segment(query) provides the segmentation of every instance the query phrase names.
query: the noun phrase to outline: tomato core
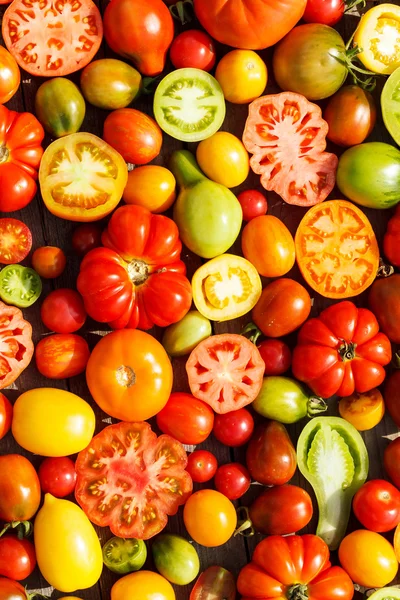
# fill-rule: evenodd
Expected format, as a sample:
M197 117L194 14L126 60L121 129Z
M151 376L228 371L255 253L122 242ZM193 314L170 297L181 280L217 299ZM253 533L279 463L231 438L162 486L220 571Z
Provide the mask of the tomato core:
M398 54L400 50L400 21L393 16L382 14L382 16L377 19L377 24L374 37L370 40L370 48L376 60L389 67L392 64L398 62ZM392 52L394 48L396 51Z
M5 146L0 146L0 164L8 161L9 155L9 151L7 147Z
M289 588L286 595L288 599L289 600L308 600L309 596L308 595L308 589L306 585L300 584L295 584Z
M350 361L354 359L356 354L356 344L349 342L343 341L343 344L339 347L338 352L343 362L345 362Z
M136 382L136 375L133 369L126 365L121 365L116 371L116 376L118 384L128 389L133 386Z
M135 259L128 263L127 268L128 274L130 279L135 286L141 285L148 279L149 275L149 269L147 264L143 261L139 259Z

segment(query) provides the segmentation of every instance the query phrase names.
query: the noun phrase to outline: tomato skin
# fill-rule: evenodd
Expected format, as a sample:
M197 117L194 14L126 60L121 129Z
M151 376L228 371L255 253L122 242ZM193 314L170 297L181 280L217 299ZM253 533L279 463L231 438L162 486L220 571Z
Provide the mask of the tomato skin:
M294 485L283 485L269 488L256 498L249 508L249 515L254 528L259 532L268 535L285 535L297 532L305 527L310 522L313 512L313 507L310 495L303 489Z
M0 577L0 600L27 600L27 597L25 589L22 585L15 581L4 577Z
M181 392L172 393L164 408L157 415L157 426L163 432L173 437L182 443L189 445L196 445L201 443L207 439L212 430L214 422L214 414L212 410L208 405L189 394Z
M237 49L227 53L219 62L216 71L215 76L223 91L225 99L230 102L236 104L248 104L262 95L266 87L268 78L268 73L266 65L258 54L250 50Z
M368 300L368 305L377 318L381 329L393 343L400 343L400 328L398 319L400 316L400 304L398 300L400 291L400 274L397 273L389 277L375 280L370 289Z
M197 543L207 547L215 547L220 546L227 542L233 534L237 523L237 517L235 508L231 501L218 491L204 489L191 494L184 507L183 517L186 528L189 534Z
M191 592L189 600L207 600L208 596L217 600L236 600L236 587L235 580L232 574L222 567L216 566L211 566L202 573L197 580Z
M251 482L251 477L247 469L239 463L231 463L220 466L217 470L215 476L215 486L217 490L231 500L236 500L242 497L249 489Z
M362 525L367 529L376 532L386 532L395 528L400 522L400 492L390 483L384 480L379 479L375 479L367 482L357 491L353 499L353 510L355 515Z
M307 0L305 11L302 19L307 23L318 23L328 25L332 27L342 19L344 15L345 5L345 0Z
M190 454L188 458L188 463L186 469L194 482L199 483L203 483L208 481L214 477L218 467L218 463L216 457L210 452L206 450L196 450Z
M85 99L91 104L97 107L107 110L121 109L126 107L137 98L140 93L142 84L142 79L140 73L135 69L126 63L122 61L110 58L105 58L91 62L83 69L80 79L80 85Z
M384 253L387 258L393 266L399 267L400 265L400 206L398 206L393 217L388 221L387 228L384 236L383 243L383 247Z
M86 320L87 316L81 296L74 290L66 288L61 288L51 292L46 297L41 307L41 317L42 321L47 328L57 333L66 334L75 332L83 326Z
M210 321L197 311L191 310L178 322L169 326L165 331L162 339L162 343L165 349L170 356L175 357L188 355L200 342L209 337L212 333L212 327Z
M146 114L135 109L127 108L112 111L107 117L104 123L103 134L103 139L119 152L126 162L136 165L145 165L159 155L162 144L162 132L155 120Z
M72 334L52 334L40 340L36 347L35 355L37 368L42 375L51 379L63 379L75 376L81 374L85 369L90 355L90 351L87 342L82 336Z
M141 206L156 214L164 212L170 208L175 200L176 196L176 180L172 173L164 167L156 165L149 165L138 167L128 173L128 182L123 193L123 200L128 204L133 204Z
M219 415L218 413L215 416L213 432L217 440L226 446L233 447L240 447L247 443L250 439L254 430L254 420L250 412L247 409L243 408L236 411Z
M10 429L12 421L13 409L12 405L5 395L0 392L0 440L3 439Z
M32 518L38 510L40 502L40 484L38 476L34 468L28 459L21 455L13 454L9 454L0 456L0 520L7 522L28 520Z
M211 37L204 32L199 30L187 30L176 37L173 42L170 49L170 58L172 63L176 69L185 68L197 68L209 72L214 67L216 59L216 51L214 43Z
M76 228L73 232L72 239L72 245L75 252L80 256L84 256L91 250L97 247L101 246L101 241L102 229L97 225L93 223L84 223Z
M155 598L158 600L175 600L175 593L170 583L165 578L158 574L150 571L143 570L127 575L119 579L113 586L111 590L111 600L125 600L129 597L129 600L152 600Z
M392 441L389 444L385 449L383 462L385 470L396 487L400 489L400 438L397 438Z
M345 147L353 146L362 143L371 133L374 128L376 121L376 109L375 102L372 95L357 85L343 86L330 100L324 112L324 117L330 127L327 136L329 140L340 146Z
M5 264L13 264L18 263L25 259L32 247L32 235L30 230L21 220L10 218L2 218L0 221L0 263Z
M262 216L266 214L268 209L268 205L267 200L263 194L257 190L247 190L242 192L238 195L238 199L241 205L243 213L243 220L247 222L259 216Z
M340 416L349 422L359 431L364 431L374 428L382 419L385 412L385 404L382 395L378 389L373 389L362 394L355 393L350 396L340 399L338 407Z
M56 278L62 274L66 265L66 257L64 253L60 248L52 246L45 246L36 249L32 256L32 266L40 276L46 279Z
M57 458L48 458L43 461L39 467L38 474L43 493L49 493L57 498L63 498L73 493L76 483L75 463L69 457L59 457Z
M271 215L267 215L254 218L246 225L242 233L242 250L245 257L248 260L255 266L260 275L267 277L280 277L286 274L293 267L295 260L295 249L293 237L283 222L276 217Z
M18 89L20 84L20 71L17 63L14 57L2 46L0 48L0 104L4 104L10 100L14 96Z
M258 344L258 348L261 356L265 364L265 376L281 375L287 372L291 364L291 352L289 346L280 340L276 339L267 339Z
M37 91L35 99L35 113L46 131L53 137L59 138L72 133L76 133L80 128L84 119L86 110L85 101L78 87L71 80L61 77L47 80L41 85Z
M293 476L295 472L297 464L296 452L288 433L284 425L275 421L266 421L256 428L248 446L246 454L246 464L253 479L264 485L282 485L288 482Z
M20 581L25 579L31 575L36 565L36 558L34 546L28 539L19 539L18 537L10 535L6 535L0 538L0 575L15 580Z

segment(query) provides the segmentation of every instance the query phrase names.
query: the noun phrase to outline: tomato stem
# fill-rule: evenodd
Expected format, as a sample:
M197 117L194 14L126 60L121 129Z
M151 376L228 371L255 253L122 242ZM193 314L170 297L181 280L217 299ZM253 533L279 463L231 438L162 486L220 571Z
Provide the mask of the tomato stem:
M241 334L242 335L248 339L253 343L256 344L259 338L259 337L263 335L260 329L252 322L249 322L242 331ZM246 335L249 334L251 335Z
M149 270L148 266L145 262L141 260L135 259L128 263L127 269L129 277L132 283L136 286L142 285L148 279L149 275Z
M379 261L379 266L378 268L376 277L380 277L385 278L390 276L393 275L394 271L394 267L392 265L384 263L381 257Z
M380 75L359 66L357 66L356 61L361 65L361 64L357 56L364 51L357 44L353 44L355 31L346 44L346 51L342 59L343 53L339 55L331 53L329 54L341 64L347 68L348 72L352 77L354 83L367 91L373 91L376 85L376 78ZM363 74L363 77L359 76Z
M352 342L347 342L343 340L343 342L340 347L339 346L338 352L343 362L352 361L355 357L356 344Z
M150 95L154 93L156 88L163 77L162 75L159 75L155 77L144 77L142 80L141 93L144 95Z
M173 5L169 9L173 18L180 21L182 25L192 21L194 17L194 11L193 0L180 0Z
M307 417L312 418L320 413L324 412L328 409L328 405L322 397L316 396L312 396L308 399L307 408Z
M8 523L6 523L0 533L0 538L6 533L11 530L15 530L17 534L18 539L22 540L23 538L28 537L32 534L33 530L33 524L29 521L15 521Z
M293 586L289 587L289 588L286 593L286 597L290 600L308 600L309 596L308 595L308 589L306 585L302 584L294 584Z
M399 352L396 352L393 356L391 365L396 369L400 369L400 356Z
M8 161L9 155L9 151L7 147L5 146L0 146L0 164Z
M359 8L365 8L366 4L366 0L345 0L345 14L347 13L360 4Z
M234 533L234 537L238 535L242 535L244 537L251 537L255 534L255 530L250 517L249 513L249 509L243 506L242 507L238 507L236 511L238 516L238 522L239 526L237 528ZM242 513L244 516L244 518L241 517Z

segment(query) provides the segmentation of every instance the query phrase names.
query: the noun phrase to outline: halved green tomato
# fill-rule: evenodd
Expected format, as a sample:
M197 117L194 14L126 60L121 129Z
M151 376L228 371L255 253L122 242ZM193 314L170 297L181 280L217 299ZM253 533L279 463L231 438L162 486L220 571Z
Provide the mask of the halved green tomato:
M6 303L22 308L30 307L40 296L42 289L42 283L39 275L33 269L16 264L12 264L3 268L0 273L0 299Z
M400 599L400 588L392 587L387 587L378 590L370 595L368 596L368 600L396 600Z
M154 98L154 114L159 126L168 134L179 141L196 142L208 138L219 130L224 120L226 112L225 100L222 89L217 80L205 71L193 68L186 68L173 71L164 78L157 87Z
M396 143L400 146L400 67L393 72L387 80L383 88L381 96L381 105L383 118L386 128Z
M225 321L239 317L247 313L254 307L261 295L262 286L260 277L256 269L249 261L242 257L229 254L222 254L201 266L195 273L192 280L193 300L199 312L209 319L216 321Z
M126 574L137 571L143 567L147 557L147 549L143 540L139 540L135 538L125 539L117 537L113 537L105 543L102 550L103 556L103 561L107 568L113 572L119 574Z
M400 65L400 6L388 3L386 4L381 4L372 8L363 15L354 36L354 44L358 45L362 50L358 57L366 68L376 73L387 74L393 73Z
M80 132L69 135L59 139L50 144L43 155L39 171L39 179L42 197L46 206L51 213L67 220L84 222L100 220L111 212L116 207L120 200L128 178L127 166L121 155L108 144L95 135Z

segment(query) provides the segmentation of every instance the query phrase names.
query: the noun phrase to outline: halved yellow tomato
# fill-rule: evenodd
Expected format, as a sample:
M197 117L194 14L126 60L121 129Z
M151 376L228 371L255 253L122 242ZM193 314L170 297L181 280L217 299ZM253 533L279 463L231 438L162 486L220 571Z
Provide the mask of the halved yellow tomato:
M78 132L58 139L49 145L43 155L39 172L39 179L42 197L46 206L51 213L66 220L85 222L100 220L111 212L118 205L127 182L128 174L127 166L120 154L109 145L94 134Z
M366 68L376 73L385 74L392 74L400 65L400 6L393 4L386 3L373 7L362 16L354 37L354 44L358 45L362 50L358 57Z
M215 321L225 321L239 317L250 311L254 307L261 295L262 286L260 277L256 269L249 261L242 257L229 254L222 254L201 266L195 273L192 280L193 299L197 309L203 316Z
M339 410L340 416L349 422L359 431L364 431L369 430L376 426L383 418L385 411L385 405L383 397L380 391L375 388L365 393L355 393L347 397L341 398L339 402Z

